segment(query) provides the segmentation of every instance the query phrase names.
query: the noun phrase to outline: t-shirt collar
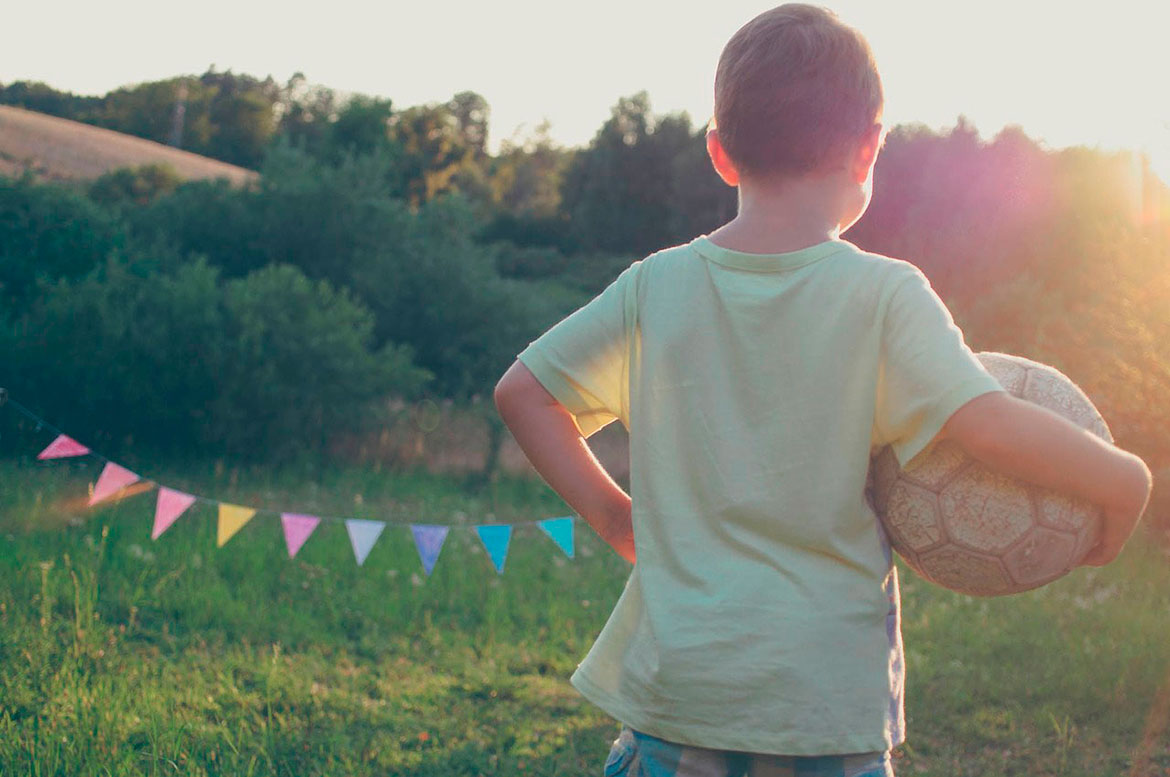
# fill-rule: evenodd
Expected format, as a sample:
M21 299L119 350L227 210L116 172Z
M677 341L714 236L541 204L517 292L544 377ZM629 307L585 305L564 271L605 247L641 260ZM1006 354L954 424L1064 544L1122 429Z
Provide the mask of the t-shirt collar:
M798 250L784 253L764 254L741 252L719 246L712 242L705 234L694 239L691 244L700 255L712 261L725 266L749 271L766 272L795 269L812 263L833 254L852 248L853 244L841 239L832 239Z

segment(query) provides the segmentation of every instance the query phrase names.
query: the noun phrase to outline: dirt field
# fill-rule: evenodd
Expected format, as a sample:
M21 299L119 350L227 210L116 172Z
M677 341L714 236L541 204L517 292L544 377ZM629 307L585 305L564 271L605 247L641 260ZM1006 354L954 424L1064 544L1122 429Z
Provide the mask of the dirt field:
M253 171L136 137L72 121L8 106L0 106L0 175L21 175L26 169L47 180L93 179L114 169L149 164L169 164L183 179L226 178L239 185L257 177Z

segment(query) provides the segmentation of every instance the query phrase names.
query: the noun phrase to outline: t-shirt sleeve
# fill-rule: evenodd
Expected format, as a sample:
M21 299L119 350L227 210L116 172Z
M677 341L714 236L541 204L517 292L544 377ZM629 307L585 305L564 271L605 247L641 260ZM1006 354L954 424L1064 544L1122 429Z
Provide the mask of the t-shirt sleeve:
M555 399L572 414L582 436L587 437L618 418L628 426L628 379L630 340L632 336L635 299L634 277L640 262L635 262L595 298L559 322L526 347L517 357Z
M875 426L879 444L889 444L902 467L928 446L954 412L979 395L1004 389L982 365L964 342L963 334L923 273L914 267L912 273L898 282L890 298L883 324L882 347L877 384Z

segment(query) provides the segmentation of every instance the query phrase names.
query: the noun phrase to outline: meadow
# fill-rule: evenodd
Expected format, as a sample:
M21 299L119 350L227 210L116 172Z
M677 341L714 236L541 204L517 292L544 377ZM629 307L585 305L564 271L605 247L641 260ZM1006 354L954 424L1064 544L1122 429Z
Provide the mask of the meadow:
M570 560L534 526L517 526L503 575L498 575L472 531L454 527L431 575L426 577L404 524L521 522L566 514L564 504L539 481L503 475L485 490L467 491L456 476L307 463L247 471L207 462L149 473L163 483L251 506L392 521L362 568L356 565L342 524L323 523L294 560L289 560L275 515L260 513L224 547L216 550L214 513L199 504L152 543L153 491L87 509L87 487L98 475L96 461L34 462L31 455L0 461L0 775L597 775L619 724L584 701L567 682L623 587L629 567L578 522L576 556ZM1082 570L1037 591L995 600L949 594L902 568L909 741L896 752L898 775L1078 776L1170 774L1170 660L1170 572L1159 544L1140 534L1113 566Z
M27 170L46 180L92 179L116 169L152 164L170 166L183 180L225 178L238 185L256 179L254 172L231 164L121 133L6 105L0 105L0 174L16 178Z

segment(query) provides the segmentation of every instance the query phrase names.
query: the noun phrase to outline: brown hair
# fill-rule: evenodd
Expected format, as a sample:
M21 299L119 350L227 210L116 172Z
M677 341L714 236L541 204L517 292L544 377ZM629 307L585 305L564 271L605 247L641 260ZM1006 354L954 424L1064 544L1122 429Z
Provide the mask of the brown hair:
M850 144L855 143L880 117L884 99L880 77L868 43L858 31L842 23L832 11L815 6L790 2L762 13L740 28L727 43L720 57L715 80L715 119L720 141L741 174L757 177L806 174L839 162Z

